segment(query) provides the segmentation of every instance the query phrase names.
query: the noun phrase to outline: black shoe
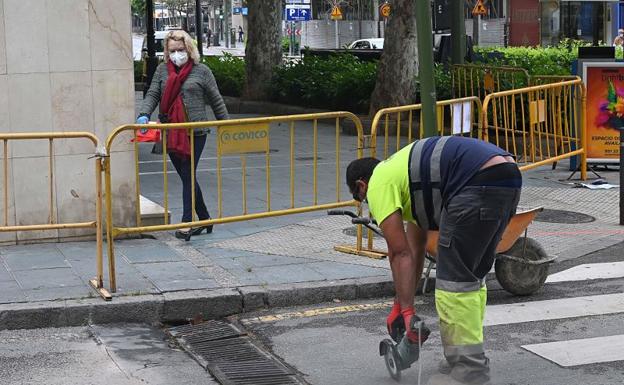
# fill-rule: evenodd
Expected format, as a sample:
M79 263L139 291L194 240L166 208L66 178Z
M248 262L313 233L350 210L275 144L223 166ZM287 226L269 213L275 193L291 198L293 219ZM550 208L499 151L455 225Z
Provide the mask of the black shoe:
M193 234L193 229L188 229L190 230L176 230L175 233L175 237L179 239L183 239L188 242Z
M200 235L205 228L207 234L208 234L212 233L213 229L213 225L206 225L208 226L204 226L195 228L192 229L192 234L193 236Z

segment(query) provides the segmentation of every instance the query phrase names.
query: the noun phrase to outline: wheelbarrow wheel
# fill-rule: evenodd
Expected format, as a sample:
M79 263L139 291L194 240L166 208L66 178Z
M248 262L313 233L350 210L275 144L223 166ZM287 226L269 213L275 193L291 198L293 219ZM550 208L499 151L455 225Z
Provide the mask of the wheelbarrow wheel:
M526 264L515 260L509 259L500 256L496 259L495 266L495 272L498 281L505 290L515 295L524 296L532 294L539 290L545 282L548 275L549 263L535 264ZM547 260L548 256L540 244L535 240L531 238L520 237L505 254L520 259L532 261Z

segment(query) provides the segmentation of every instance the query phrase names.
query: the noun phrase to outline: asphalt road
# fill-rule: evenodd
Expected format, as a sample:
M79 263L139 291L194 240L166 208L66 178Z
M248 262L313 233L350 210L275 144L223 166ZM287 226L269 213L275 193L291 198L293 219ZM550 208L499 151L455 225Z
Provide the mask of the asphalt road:
M498 385L619 385L624 383L624 355L616 362L602 362L612 349L620 349L624 320L624 301L614 307L615 314L596 312L592 315L574 316L551 320L561 308L573 313L579 311L585 302L594 299L604 305L604 300L611 295L617 296L624 292L624 277L615 279L579 280L547 284L541 292L529 297L514 297L502 290L495 281L488 282L489 292L488 315L490 324L497 323L496 317L519 305L525 308L518 319L510 319L485 328L486 349L491 361L492 383ZM378 343L387 337L385 318L390 309L389 298L384 301L364 301L264 312L242 317L242 323L278 356L299 370L311 384L359 384L394 384L387 373L383 359L378 354ZM436 374L442 354L433 294L417 297L417 311L433 331L425 346L421 360L422 365L421 384L438 384L429 379ZM521 346L564 341L560 349L565 352L564 356L581 358L595 356L596 363L563 367L527 350ZM553 266L552 272L564 271L581 264L596 264L622 261L620 244L603 251ZM418 384L418 366L403 371L403 384ZM577 345L566 345L570 340L589 339ZM521 322L523 317L535 317L535 322ZM336 314L322 314L330 312L331 307Z
M121 324L117 325L93 326L51 329L0 331L0 384L7 385L87 385L172 385L211 385L216 384L208 373L184 352L166 338L165 334L158 329L150 326Z

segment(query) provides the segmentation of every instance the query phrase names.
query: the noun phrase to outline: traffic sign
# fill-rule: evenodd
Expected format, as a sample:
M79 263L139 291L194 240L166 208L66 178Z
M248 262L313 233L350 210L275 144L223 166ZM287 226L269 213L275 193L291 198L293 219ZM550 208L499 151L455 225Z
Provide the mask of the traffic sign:
M342 20L343 16L341 11L339 7L338 6L334 6L331 13L331 19L334 20Z
M311 2L311 0L286 0L286 3L289 4L310 4Z
M472 15L475 16L480 15L482 16L487 15L487 10L485 6L484 5L483 0L477 0L477 2L475 6L472 11Z
M379 12L382 17L387 18L389 17L391 12L391 8L390 4L386 2L387 3L382 4L379 9Z
M309 4L286 4L286 21L310 21L312 12Z

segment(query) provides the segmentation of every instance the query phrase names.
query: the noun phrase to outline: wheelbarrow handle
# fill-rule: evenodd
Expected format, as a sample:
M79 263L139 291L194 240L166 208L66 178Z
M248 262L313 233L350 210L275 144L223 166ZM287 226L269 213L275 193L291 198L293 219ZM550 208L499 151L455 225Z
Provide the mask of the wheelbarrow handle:
M352 218L358 218L357 214L354 213L354 212L347 210L335 209L331 209L333 210L328 210L327 215L344 215L348 216Z
M383 237L382 232L377 228L371 225L372 224L376 226L377 222L374 219L365 217L361 217L351 211L347 210L331 209L333 210L328 210L327 215L344 215L348 216L352 218L352 223L358 225L363 225L372 231L379 235Z
M357 217L355 218L354 218L350 221L354 224L358 224L365 225L372 224L377 225L377 223L374 219L365 217Z

